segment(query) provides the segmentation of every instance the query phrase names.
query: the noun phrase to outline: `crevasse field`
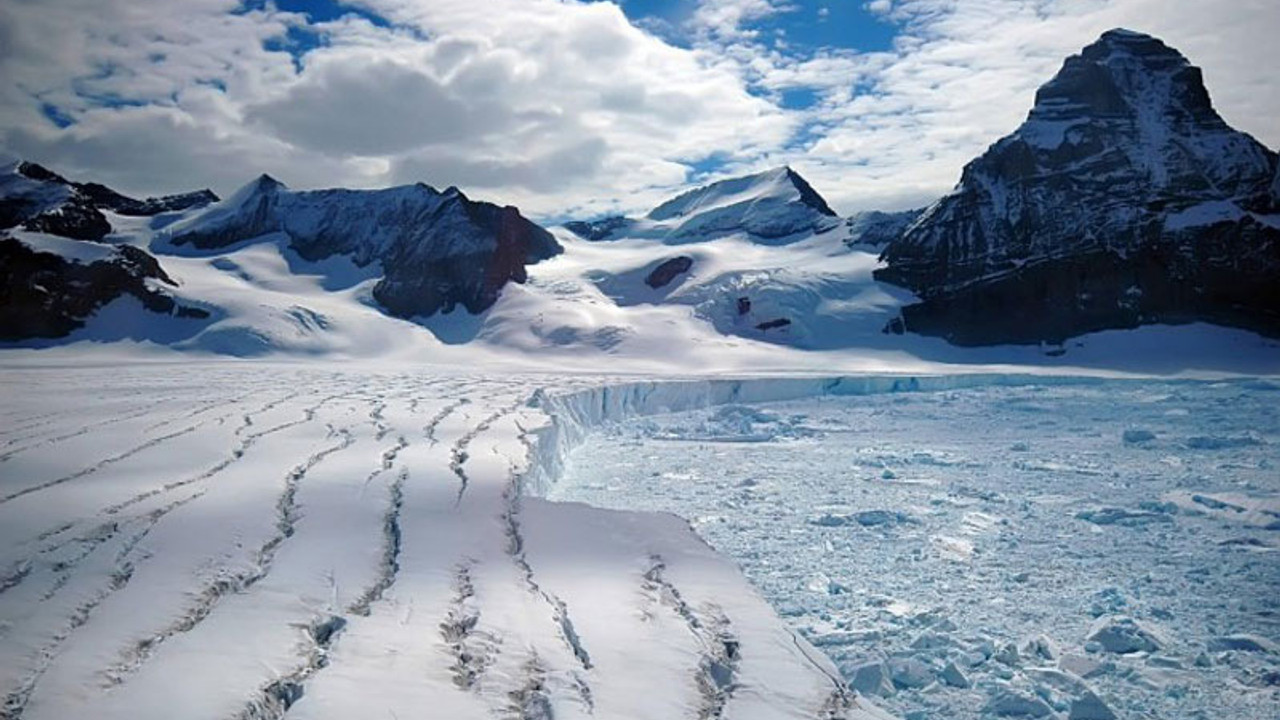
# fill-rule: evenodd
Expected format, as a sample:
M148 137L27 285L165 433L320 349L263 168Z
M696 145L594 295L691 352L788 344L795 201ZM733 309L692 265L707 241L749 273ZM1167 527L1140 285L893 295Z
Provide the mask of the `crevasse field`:
M790 625L832 658L852 687L904 718L977 718L1005 716L1092 718L1276 718L1280 707L1280 565L1276 553L1280 532L1280 385L1256 381L1219 382L1081 381L811 398L771 404L735 404L607 424L569 455L568 472L549 497L607 507L664 511L684 516L709 544L733 558Z

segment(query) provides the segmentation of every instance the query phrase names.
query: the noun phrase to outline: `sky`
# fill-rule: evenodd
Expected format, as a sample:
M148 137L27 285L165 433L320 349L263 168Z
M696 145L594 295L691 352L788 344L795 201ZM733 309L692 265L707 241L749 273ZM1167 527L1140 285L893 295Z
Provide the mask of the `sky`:
M1280 1L1258 0L751 0L0 0L0 155L34 160L74 179L101 182L137 196L209 187L224 196L265 171L293 188L375 187L422 182L441 188L456 184L472 197L516 206L543 222L644 211L689 185L789 163L840 212L921 207L954 187L963 165L1023 121L1038 86L1052 77L1064 59L1115 26L1159 36L1202 68L1211 97L1228 123L1280 148L1280 97L1273 70L1280 65Z

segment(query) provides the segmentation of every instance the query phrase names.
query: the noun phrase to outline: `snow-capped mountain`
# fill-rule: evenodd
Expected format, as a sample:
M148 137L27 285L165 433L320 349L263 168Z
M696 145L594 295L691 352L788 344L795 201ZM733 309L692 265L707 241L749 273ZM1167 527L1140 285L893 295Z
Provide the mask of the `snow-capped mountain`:
M587 240L602 240L623 237L646 237L670 243L694 242L733 233L745 233L762 242L780 244L834 228L839 223L836 214L819 194L798 173L784 166L751 175L723 180L691 190L661 204L639 219L614 217L592 222L570 222L565 227Z
M1277 193L1277 155L1246 134L1231 129L1213 109L1200 72L1179 53L1151 36L1115 29L1065 62L1059 73L1038 91L1035 104L1023 125L966 166L956 190L932 206L882 254L887 264L875 277L914 290L925 302L904 308L905 330L944 337L958 344L1054 342L1092 331L1150 323L1200 320L1245 327L1275 336L1280 330L1280 197Z
M210 190L139 200L125 196L97 183L75 183L39 165L22 161L0 171L0 341L61 337L84 325L85 320L104 306L122 296L132 297L153 313L184 318L207 318L210 314L199 307L179 303L171 292L176 285L153 255L138 246L102 242L113 230L112 218L144 218L199 207L218 199Z
M402 317L429 316L442 309L449 312L459 303L474 314L491 306L508 281L525 282L527 274L524 266L556 255L562 249L548 232L521 216L515 207L472 201L454 186L442 192L422 184L370 191L338 189L294 192L265 174L240 189L227 200L173 225L166 234L167 243L179 247L188 245L199 250L216 250L275 233L284 234L291 248L307 261L320 261L335 255L346 255L361 269L378 262L383 278L373 287L373 297L391 314Z

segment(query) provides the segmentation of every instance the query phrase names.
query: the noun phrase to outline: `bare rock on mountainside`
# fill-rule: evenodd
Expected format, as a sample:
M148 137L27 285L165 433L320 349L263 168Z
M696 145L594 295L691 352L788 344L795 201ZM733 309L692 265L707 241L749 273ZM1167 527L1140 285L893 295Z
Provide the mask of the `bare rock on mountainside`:
M208 318L210 313L202 309L180 305L162 287L175 285L155 258L139 248L127 245L116 246L85 242L84 257L76 258L27 245L14 238L0 237L0 340L9 341L31 338L55 338L62 337L83 326L86 318L106 304L124 295L133 296L147 309L160 314L191 318Z
M645 283L653 289L659 289L667 286L677 277L689 271L692 267L694 262L690 256L678 256L663 261L646 276Z
M876 273L877 279L912 289L923 301L903 309L906 331L939 336L959 345L1054 342L1093 331L1155 323L1207 321L1280 336L1280 188L1276 153L1228 126L1213 108L1199 69L1156 38L1124 30L1113 30L1066 61L1058 74L1040 89L1026 122L965 167L956 190L933 205L882 253L887 266Z
M152 312L190 318L208 318L207 310L180 305L164 288L175 285L154 256L137 246L98 243L114 230L105 212L121 215L146 216L192 208L218 200L209 190L137 201L98 184L72 182L40 165L21 161L0 172L0 303L0 341L62 337L83 326L86 319L100 308L121 296L130 295Z

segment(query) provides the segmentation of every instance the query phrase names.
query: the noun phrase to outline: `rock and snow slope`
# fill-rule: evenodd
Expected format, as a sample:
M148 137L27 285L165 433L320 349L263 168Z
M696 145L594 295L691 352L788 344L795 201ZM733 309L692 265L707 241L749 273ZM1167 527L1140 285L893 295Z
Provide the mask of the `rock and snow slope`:
M1059 74L1040 89L1025 124L966 166L956 190L928 209L883 255L887 264L876 277L914 290L924 301L904 308L905 329L968 345L1057 341L1094 331L1157 322L1207 321L1248 328L1273 336L1280 335L1280 199L1276 192L1277 155L1246 134L1231 129L1213 109L1199 69L1156 38L1115 29L1065 62Z
M526 265L556 255L561 249L550 234L521 216L515 208L472 201L454 187L441 192L423 184L374 191L336 190L293 192L265 174L239 190L225 201L167 228L162 240L177 247L190 246L204 251L220 249L279 232L287 239L289 248L308 261L321 261L336 255L347 256L359 269L378 263L382 277L373 288L373 298L392 314L401 317L426 316L461 305L474 314L491 306L508 281L525 282Z

